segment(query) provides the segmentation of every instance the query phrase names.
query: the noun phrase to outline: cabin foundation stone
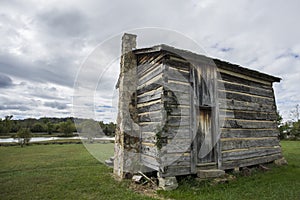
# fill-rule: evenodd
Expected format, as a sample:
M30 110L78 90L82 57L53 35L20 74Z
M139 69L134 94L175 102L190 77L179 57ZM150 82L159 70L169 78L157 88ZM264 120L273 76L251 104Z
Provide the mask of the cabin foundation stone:
M177 180L176 177L168 177L160 178L160 177L158 178L159 188L160 188L164 190L175 190L178 186Z
M281 158L276 160L275 159L274 163L279 166L285 165L289 164L288 163L284 157Z

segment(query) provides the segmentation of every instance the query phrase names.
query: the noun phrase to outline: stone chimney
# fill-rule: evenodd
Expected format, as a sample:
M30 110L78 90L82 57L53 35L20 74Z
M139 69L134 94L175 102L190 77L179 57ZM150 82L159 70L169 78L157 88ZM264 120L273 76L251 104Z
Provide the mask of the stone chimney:
M130 34L125 33L122 38L122 52L120 66L120 73L118 87L119 85L119 100L118 109L117 126L115 144L114 167L114 173L117 177L122 178L130 177L133 173L137 171L139 167L139 155L140 151L139 134L139 127L137 123L136 93L137 85L137 62L136 55L132 52L136 47L136 35Z

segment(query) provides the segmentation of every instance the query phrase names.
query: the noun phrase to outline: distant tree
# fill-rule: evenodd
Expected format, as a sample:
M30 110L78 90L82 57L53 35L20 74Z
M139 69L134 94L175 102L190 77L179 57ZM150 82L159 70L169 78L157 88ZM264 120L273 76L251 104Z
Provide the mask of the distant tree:
M74 123L69 119L65 122L61 122L59 126L59 128L60 132L64 133L67 136L72 136L74 131L76 131L76 129Z
M109 136L114 136L115 134L116 124L113 123L113 122L109 122L111 123L107 124L107 131L106 135Z
M40 123L41 122L37 122L35 123L34 123L31 129L31 131L36 133L39 132L45 132L45 128L44 124Z
M80 132L82 136L87 137L90 142L93 142L94 138L99 137L103 134L101 130L100 125L95 120L91 119L87 119L82 121L79 126Z
M54 124L50 122L47 122L46 125L46 129L48 134L52 134L55 129Z
M17 138L19 143L21 146L22 148L24 145L28 145L30 140L32 136L29 128L20 128L16 135L15 134L15 138Z
M18 132L19 128L20 130L21 125L19 121L17 120L13 120L12 123L11 132L15 132L14 133Z
M6 117L2 120L1 118L0 123L1 123L0 128L0 132L3 134L7 135L11 132L12 126L12 121L13 115L9 115L11 116L4 116Z
M298 121L293 123L293 126L290 133L291 133L292 136L296 138L300 137L300 120L298 120Z

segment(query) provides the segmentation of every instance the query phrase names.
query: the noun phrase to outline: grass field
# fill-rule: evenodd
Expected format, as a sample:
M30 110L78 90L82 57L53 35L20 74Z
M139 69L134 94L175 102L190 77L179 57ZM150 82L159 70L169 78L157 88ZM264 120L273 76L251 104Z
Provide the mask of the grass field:
M111 170L90 155L83 145L79 144L69 144L67 145L34 145L22 148L18 146L4 147L0 147L0 199L152 199L149 197L140 195L128 189L128 181L121 182L116 182L111 175ZM289 166L275 167L267 172L256 172L250 177L239 177L235 180L227 184L211 185L207 182L199 182L192 180L184 180L180 182L180 187L174 191L158 191L159 197L169 199L271 199L278 199L282 200L289 199L300 199L300 142L290 141L284 141L282 144L285 156L289 162ZM103 151L107 155L112 154L113 148L113 144L97 144L95 150Z

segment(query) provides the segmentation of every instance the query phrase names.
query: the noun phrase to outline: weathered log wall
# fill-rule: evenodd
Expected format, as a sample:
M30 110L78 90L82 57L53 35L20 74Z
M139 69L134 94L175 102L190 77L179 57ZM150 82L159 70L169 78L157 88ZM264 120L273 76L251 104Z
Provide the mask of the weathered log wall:
M141 161L144 165L160 172L162 176L171 176L185 174L190 174L191 160L190 147L191 145L190 128L190 108L191 102L189 76L189 63L179 60L162 52L159 53L144 54L138 55L138 66L137 70L138 78L137 103L139 122L141 129Z
M260 72L256 77L249 73L240 73L238 67L227 67L228 63L217 62L218 73L208 72L214 68L208 66L201 71L201 76L208 77L204 88L194 88L195 84L191 78L195 76L192 72L190 63L185 60L164 51L143 53L138 54L138 63L137 72L138 76L137 99L138 118L141 132L141 160L144 165L160 172L160 176L169 176L182 175L194 173L193 167L200 163L198 156L199 144L195 139L196 116L195 97L199 98L198 106L208 106L211 110L212 127L216 135L212 135L212 141L214 145L220 124L221 140L215 144L215 154L210 161L217 163L219 168L229 169L269 162L282 157L278 137L278 130L276 124L276 106L271 77L262 78ZM207 76L207 74L215 74L214 77Z
M265 80L252 77L251 74L247 75L232 71L225 67L221 63L217 63L219 72L218 77L218 90L220 110L221 128L221 143L222 169L228 169L253 165L263 163L270 162L281 157L281 150L278 138L278 131L276 123L276 107L274 93L272 86L272 81Z
M137 100L138 120L140 128L141 155L140 159L142 164L154 170L159 171L160 163L160 152L157 146L159 129L162 125L163 116L161 111L163 107L162 101L163 89L163 64L162 62L164 55L160 53L153 53L151 54L144 54L138 55L138 61L137 74L138 78L137 91Z
M164 118L165 124L163 128L162 138L166 138L166 142L162 146L161 150L162 156L161 162L162 162L163 171L162 176L173 176L190 174L191 172L191 121L191 97L190 74L190 64L183 59L176 56L168 55L164 61L164 85L163 102Z

